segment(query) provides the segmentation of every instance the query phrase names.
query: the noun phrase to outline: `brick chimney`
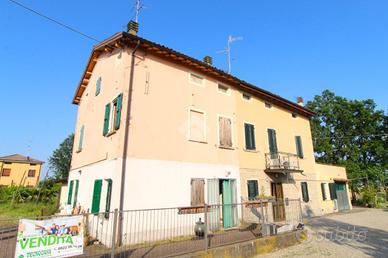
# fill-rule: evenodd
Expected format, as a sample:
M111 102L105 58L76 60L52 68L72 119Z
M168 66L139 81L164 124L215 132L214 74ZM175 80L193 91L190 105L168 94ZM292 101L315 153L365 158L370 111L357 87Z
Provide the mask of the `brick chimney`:
M138 23L132 20L130 20L127 25L127 32L131 34L136 36L138 32L138 25L139 27Z

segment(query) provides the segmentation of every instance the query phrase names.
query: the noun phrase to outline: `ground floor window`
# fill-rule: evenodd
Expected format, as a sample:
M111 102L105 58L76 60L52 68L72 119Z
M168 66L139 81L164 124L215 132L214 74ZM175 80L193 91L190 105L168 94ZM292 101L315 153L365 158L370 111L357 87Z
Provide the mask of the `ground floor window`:
M333 183L329 183L330 199L333 200L337 199L337 196L335 188L335 184Z
M326 192L326 183L321 183L321 188L322 196L323 200L326 200L327 199Z
M191 206L200 206L204 205L205 201L204 196L204 187L205 183L204 179L191 179Z
M304 202L309 202L309 198L308 187L307 182L301 182L302 198Z
M110 206L111 206L112 184L112 180L110 179L101 180L103 179L98 179L94 181L94 185L92 202L91 213L98 213L100 212L101 202L101 198L105 198L105 209L103 209L105 218L109 218Z
M257 197L259 193L258 188L258 180L247 180L248 195L248 199L250 200L254 200Z

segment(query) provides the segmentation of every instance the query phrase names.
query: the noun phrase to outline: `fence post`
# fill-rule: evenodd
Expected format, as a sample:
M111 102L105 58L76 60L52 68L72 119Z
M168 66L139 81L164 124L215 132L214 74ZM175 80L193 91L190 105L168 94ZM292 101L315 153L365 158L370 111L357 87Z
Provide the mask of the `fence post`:
M207 251L208 247L208 225L207 212L208 206L205 202L204 208L205 206L204 215L205 231L204 237L205 243L205 251Z
M111 258L114 258L115 254L116 237L117 226L118 218L118 210L117 207L114 211L113 229L112 238L112 245L111 254Z

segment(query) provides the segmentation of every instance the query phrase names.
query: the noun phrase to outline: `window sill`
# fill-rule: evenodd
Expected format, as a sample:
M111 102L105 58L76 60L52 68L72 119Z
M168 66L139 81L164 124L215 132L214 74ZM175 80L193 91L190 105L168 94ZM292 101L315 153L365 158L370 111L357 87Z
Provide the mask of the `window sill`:
M78 149L77 151L76 149L76 153L78 153L82 152L82 149Z
M231 150L235 150L235 148L233 147L223 146L219 146L218 144L218 148L222 149Z
M242 149L246 152L255 153L259 153L259 151L255 149L251 150L243 148L245 149Z
M114 130L109 132L104 136L107 137L111 136L115 134L117 130Z
M206 141L201 141L190 139L188 140L191 142L200 143L204 144L208 144L208 142Z

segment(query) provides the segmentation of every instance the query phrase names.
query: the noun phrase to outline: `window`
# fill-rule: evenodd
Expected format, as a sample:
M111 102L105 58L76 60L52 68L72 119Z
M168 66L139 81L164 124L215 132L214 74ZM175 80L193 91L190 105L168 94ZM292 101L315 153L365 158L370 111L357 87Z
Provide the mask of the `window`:
M110 179L106 179L107 185L106 195L105 212L104 217L108 219L109 218L110 210L111 201L112 189L112 180Z
M77 151L79 152L82 151L83 147L84 130L84 125L82 125L80 129L79 138L78 147Z
M196 110L190 110L189 119L190 126L189 131L189 139L193 141L204 142L206 142L206 129L205 116L204 112L203 112Z
M10 176L11 173L11 169L5 168L3 168L2 172L2 176Z
M337 199L337 196L335 188L335 183L329 183L329 189L330 195L330 199L333 200Z
M203 86L204 84L204 78L202 76L192 73L190 73L189 78L190 82L198 85Z
M228 148L232 148L233 145L232 140L232 122L230 118L223 117L219 117L219 146L221 147Z
M227 86L220 84L218 84L218 91L222 93L227 94L229 95L230 93L230 88Z
M265 102L265 107L269 109L272 108L272 104L268 102Z
M242 98L247 101L250 101L251 99L251 95L250 95L246 93L242 93Z
M304 202L309 202L309 196L307 182L301 182L302 198Z
M325 183L321 183L321 188L322 196L323 200L326 200L327 199L325 186L326 184Z
M105 105L105 113L104 117L103 134L104 136L108 136L111 133L119 129L120 125L121 117L122 101L123 95L119 94L112 102Z
M246 150L254 150L256 149L255 142L255 138L254 125L248 123L244 123L245 139L245 146Z
M295 118L297 118L297 114L296 113L292 113L292 117Z
M69 185L68 192L67 204L70 205L71 203L73 192L73 187L74 181L72 181L74 180L70 181Z
M28 173L28 177L35 177L36 170L29 170Z
M303 152L302 143L301 136L295 136L296 150L297 155L299 158L303 158L304 156L303 157Z
M269 145L269 148L270 154L275 155L277 155L278 151L277 145L276 132L274 129L267 129Z
M91 213L98 213L100 210L101 191L102 187L102 181L100 178L99 180L95 180L94 183L93 195L92 202Z
M98 96L101 90L101 83L102 79L103 78L99 77L96 82L96 87L95 96Z
M253 200L257 197L259 193L258 188L258 181L256 180L249 180L247 181L248 193L248 198L249 200Z
M199 206L204 205L205 202L204 197L204 186L205 182L204 179L191 179L191 206Z

